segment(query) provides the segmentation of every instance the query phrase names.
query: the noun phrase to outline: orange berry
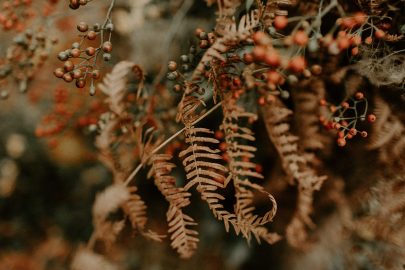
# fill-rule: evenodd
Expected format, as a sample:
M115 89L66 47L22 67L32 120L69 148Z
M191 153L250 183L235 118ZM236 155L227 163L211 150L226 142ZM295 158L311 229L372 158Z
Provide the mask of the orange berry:
M220 139L222 139L224 136L223 132L218 130L218 131L215 132L215 138Z
M289 61L289 69L290 69L294 72L299 73L304 71L306 67L306 62L303 56L297 56L293 58Z
M357 47L355 47L351 49L351 54L354 56L358 55L359 51L359 48Z
M362 92L358 92L355 94L355 98L358 100L360 100L364 98L364 94Z
M356 12L353 17L356 23L361 25L365 23L367 19L367 15L365 13L361 12Z
M279 66L281 62L281 60L279 54L274 50L268 50L264 58L264 62L269 65L275 67Z
M266 34L263 32L256 32L252 35L254 36L252 37L254 42L258 44L262 44L263 42L266 38Z
M256 172L261 173L263 172L263 167L259 164L257 164L255 168Z
M378 39L382 39L385 35L385 32L379 29L379 31L378 29L375 33L375 37Z
M337 139L337 143L340 147L344 147L346 144L346 140L343 138L339 138Z
M279 30L283 29L287 26L288 22L288 21L287 17L283 16L276 16L274 20L274 27Z
M342 18L341 25L344 28L352 28L356 25L356 21L352 18Z
M259 46L255 46L252 52L255 59L255 60L259 61L263 61L266 55L266 51L263 47Z
M349 39L345 37L341 37L343 38L339 38L337 42L338 46L340 50L343 50L347 49L350 45Z
M369 45L371 44L373 40L371 36L370 36L365 39L365 43Z
M304 31L300 30L296 32L293 37L293 42L298 45L301 46L305 46L308 42L309 39L307 33Z
M252 63L254 60L253 55L250 53L245 53L243 56L243 60L248 64Z
M376 121L376 116L374 114L370 114L367 116L367 120L371 123Z
M281 78L281 75L276 71L275 71L272 70L267 72L267 81L275 84L278 84Z
M354 35L350 40L353 45L357 46L361 44L362 40L360 35Z
M350 133L353 137L354 136L357 134L357 130L355 128L351 128L349 131L349 135Z
M258 100L258 104L262 106L266 103L266 101L265 97L261 96Z
M227 144L225 142L221 142L219 146L219 148L221 151L225 151L227 147Z
M360 133L363 138L364 136L364 138L368 136L368 133L365 131L363 131Z

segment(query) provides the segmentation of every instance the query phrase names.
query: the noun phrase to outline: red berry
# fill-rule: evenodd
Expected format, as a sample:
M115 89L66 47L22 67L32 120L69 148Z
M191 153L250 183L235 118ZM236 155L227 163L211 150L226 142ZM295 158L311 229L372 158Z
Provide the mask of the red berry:
M298 45L301 46L305 46L308 42L309 39L307 33L304 31L300 30L296 32L293 37L293 42Z
M288 22L288 21L287 17L283 16L276 16L274 20L274 27L279 30L283 29L287 26Z
M376 116L374 114L370 114L367 116L367 120L371 123L376 121Z
M339 138L337 139L337 143L340 147L344 147L346 144L346 140L343 138Z
M305 57L299 56L295 56L297 57L292 58L289 63L289 68L294 72L299 73L304 71L306 67L306 62L304 58Z

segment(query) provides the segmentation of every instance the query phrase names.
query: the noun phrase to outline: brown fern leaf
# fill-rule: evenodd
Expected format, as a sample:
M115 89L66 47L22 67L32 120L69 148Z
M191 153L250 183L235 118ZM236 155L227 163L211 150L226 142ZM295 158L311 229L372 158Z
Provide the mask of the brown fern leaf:
M197 238L198 232L187 227L194 226L198 224L189 216L183 213L180 209L175 206L171 205L169 209L167 214L167 218L169 225L169 229L168 231L171 235L171 246L179 253L181 258L190 258L194 253L197 247L197 244L200 240Z
M241 120L253 120L257 118L256 114L248 112L236 104L236 100L230 95L225 95L223 102L223 106L224 118L221 127L224 131L227 145L227 153L229 160L229 176L232 180L235 188L235 196L236 198L235 209L238 225L244 237L250 240L252 234L260 241L261 236L267 239L265 232L266 228L258 228L273 220L277 210L277 205L273 196L266 192L261 185L254 184L249 181L250 177L262 179L263 177L261 174L255 171L256 164L249 160L255 156L256 148L247 144L247 142L256 140L253 133L248 127L239 126ZM266 194L272 203L272 209L263 216L259 216L254 214L255 207L253 205L253 190Z
M323 182L326 178L325 176L320 177L316 175L315 171L308 166L306 158L300 153L298 145L298 137L292 135L289 129L289 125L287 121L288 117L292 112L283 105L281 101L277 99L274 103L262 107L262 111L268 133L271 140L275 146L279 154L285 171L292 181L296 179L298 186L298 192L297 210L291 222L287 228L287 239L292 246L303 248L307 238L307 234L305 230L306 225L313 229L314 225L310 217L312 210L313 192L320 189Z
M191 123L195 121L199 116L201 108L200 107L203 102L199 99L196 97L192 95L184 95L184 96L178 106L178 112L176 117L176 121L182 121L185 123ZM187 88L186 91L184 92L187 92Z
M133 228L142 231L144 228L147 221L146 212L146 208L147 208L144 202L138 194L136 194L137 190L138 189L134 186L132 186L127 188L130 192L130 196L128 201L123 207L124 210L130 221Z
M131 223L132 227L142 235L147 238L156 241L160 241L166 236L160 235L153 231L149 230L145 232L145 226L147 221L146 210L147 208L144 202L138 194L136 194L137 189L134 185L128 188L130 195L129 199L122 207L125 214L128 218Z
M232 47L236 45L241 41L246 39L252 32L254 28L258 26L259 21L257 9L250 13L243 16L240 21L238 27L235 21L225 24L220 32L221 32L222 37L218 37L214 43L204 54L192 75L192 80L197 79L202 73L205 69L205 66L210 63L217 60L221 61L225 61L225 58L222 54L229 50Z
M187 227L197 225L191 217L183 213L181 209L190 203L189 199L190 193L186 192L183 188L175 186L175 179L170 174L175 165L170 162L172 155L159 154L152 157L152 168L155 184L170 204L167 214L167 218L169 226L169 232L171 235L172 246L179 253L182 258L188 258L192 256L197 247L198 239L196 236L198 232Z
M217 162L223 158L219 155L220 149L209 147L208 144L212 144L217 145L219 141L208 136L214 133L208 129L202 128L190 127L185 130L186 140L190 145L187 149L182 151L179 155L183 160L183 164L187 173L186 176L189 181L184 188L187 190L193 186L198 185L197 189L201 194L201 198L208 203L208 205L216 218L223 221L225 226L226 231L229 231L229 226L231 223L237 232L235 216L224 209L221 201L226 199L216 191L219 188L223 188L226 183L226 179L224 175L227 169L222 165Z
M404 155L405 151L405 129L403 124L400 119L393 114L389 106L383 99L376 97L374 101L375 106L376 122L372 126L372 132L370 138L370 142L368 146L369 149L379 149L379 157L382 162L390 162L394 160L399 160Z
M206 202L216 218L223 221L227 232L231 224L237 233L239 231L236 224L236 216L224 209L221 201L225 199L216 189L223 188L226 184L225 172L227 171L225 167L218 162L223 159L217 146L219 141L211 137L213 132L205 128L198 128L193 126L193 119L197 119L200 115L200 111L199 107L201 103L198 98L191 95L184 95L179 105L179 111L178 116L185 125L185 141L189 144L188 148L180 152L179 157L183 159L183 165L185 169L188 182L185 187L185 190L189 190L192 186L197 185L197 189L200 193L202 199Z
M128 74L134 66L134 63L127 61L122 61L115 65L112 71L103 78L103 82L98 85L102 92L108 96L106 101L109 105L111 111L120 116L125 112L125 108L124 99L127 92L126 91L127 76Z
M303 81L292 93L292 96L294 103L295 112L294 117L302 149L306 151L316 151L324 148L325 139L321 134L319 120L320 110L319 101L325 97L325 86L324 81L318 78Z
M93 206L93 215L94 237L98 239L103 240L107 248L111 247L115 241L119 233L124 227L124 221L111 221L107 220L108 215L119 209L128 199L130 195L127 189L124 185L120 184L113 184L97 195L95 202Z

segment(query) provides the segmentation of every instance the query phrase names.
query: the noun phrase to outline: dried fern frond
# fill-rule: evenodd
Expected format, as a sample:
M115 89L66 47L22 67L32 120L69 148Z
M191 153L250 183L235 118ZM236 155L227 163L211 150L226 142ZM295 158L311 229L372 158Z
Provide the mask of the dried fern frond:
M249 178L258 178L262 180L263 176L255 170L257 165L249 160L255 156L256 148L246 143L256 140L253 133L248 127L241 126L241 121L245 120L249 121L257 118L256 114L248 112L236 104L236 100L232 98L232 94L224 95L223 104L224 119L221 128L224 132L227 145L227 152L229 167L229 177L234 184L236 201L235 206L235 212L237 219L238 225L241 231L242 235L250 241L252 233L260 243L260 237L270 243L274 243L277 239L273 237L269 240L267 229L262 226L269 222L271 222L277 211L277 205L273 196L265 191L262 186L250 182ZM262 216L254 214L255 208L253 204L254 195L252 191L263 193L268 197L271 202L271 209Z
M138 194L136 193L137 189L135 186L132 186L128 188L130 192L130 196L128 201L127 202L123 207L125 213L130 221L133 228L141 231L144 230L145 225L147 221L146 212L146 206L144 202Z
M400 161L402 156L404 159L405 147L405 128L401 120L396 117L391 110L389 106L383 99L376 97L374 101L375 107L375 113L377 117L375 122L372 127L372 131L368 148L371 149L379 149L379 154L381 162L390 162L394 160Z
M169 208L167 212L167 219L169 226L168 232L171 234L171 246L179 253L182 258L188 258L192 256L197 248L198 238L197 239L198 232L188 227L198 225L191 217L183 213L182 208L186 207L190 202L189 197L191 194L185 191L184 188L176 187L174 178L170 174L175 165L170 162L172 155L158 154L152 157L152 172L155 184L169 203Z
M179 111L178 116L185 125L185 140L190 146L179 153L179 157L182 158L185 169L188 182L185 186L185 190L189 190L192 186L197 185L197 189L200 193L202 199L206 202L216 218L223 221L227 232L231 224L237 233L240 231L237 227L235 215L224 209L221 201L225 199L216 189L226 187L226 181L225 172L228 170L218 162L223 159L217 146L219 141L211 137L213 132L205 128L198 128L193 125L194 120L200 117L199 107L201 103L198 98L191 95L184 95L179 105Z
M291 179L292 184L294 179L298 185L298 196L296 213L287 228L287 239L291 245L302 249L306 243L307 235L305 227L313 228L315 226L310 217L312 210L313 192L320 189L323 182L326 178L325 176L317 176L314 170L310 168L305 157L300 152L298 144L298 138L290 133L290 126L287 120L292 111L285 107L277 98L276 101L271 104L266 105L262 107L263 116L270 139L276 148L280 156L284 170Z
M129 199L130 195L126 187L122 184L113 184L105 189L105 190L96 196L95 202L93 206L93 220L94 232L93 234L95 238L103 240L108 248L115 242L117 236L124 226L124 221L120 221L116 222L107 220L109 214L110 214L117 210Z
M210 65L212 61L217 60L221 61L225 61L225 58L222 54L228 51L233 46L237 45L242 40L244 40L252 33L253 29L257 27L259 22L258 11L254 10L249 13L243 16L240 20L238 26L234 20L232 23L228 23L224 25L220 32L222 36L217 38L211 46L204 54L202 58L194 71L192 75L192 80L194 80L200 76L205 69L205 65Z
M301 146L304 151L315 151L324 148L325 139L321 136L320 131L319 119L320 111L319 101L325 98L325 86L324 81L318 78L307 80L299 85L292 93L295 110L294 118L297 128Z
M108 96L106 101L109 105L111 111L120 116L125 112L126 108L124 103L124 99L127 93L126 88L127 76L134 66L134 63L127 61L122 61L115 65L112 71L103 78L103 82L98 85L102 92Z

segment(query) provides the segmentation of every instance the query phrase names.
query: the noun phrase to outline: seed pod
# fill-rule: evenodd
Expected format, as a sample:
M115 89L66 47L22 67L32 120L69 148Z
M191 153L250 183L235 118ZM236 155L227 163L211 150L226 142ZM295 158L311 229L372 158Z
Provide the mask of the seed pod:
M79 49L75 48L76 49L72 49L71 52L72 57L76 58L80 56L81 53Z
M177 79L178 75L177 71L172 71L174 72L169 72L167 75L167 79L172 81L176 79Z
M64 70L61 68L57 68L56 70L55 68L54 75L58 78L62 78L64 74Z
M80 48L80 44L78 42L74 42L72 45L72 49L79 49Z
M86 48L86 54L89 56L93 56L95 54L96 50L94 47L90 47Z
M82 78L77 80L76 80L75 84L77 88L84 88L86 83L86 81Z
M69 74L71 73L65 73L63 76L63 80L66 82L71 82L73 79L71 75Z
M68 58L68 54L64 52L60 52L57 57L59 57L57 58L61 61L66 61Z
M186 55L181 55L180 58L183 63L188 63L189 61L189 57Z
M103 43L102 48L103 51L108 53L112 51L112 43L109 41L107 41Z
M101 28L100 24L97 23L93 25L93 29L95 32L99 32Z
M82 71L79 69L75 69L73 72L73 77L74 79L78 79L78 78L82 77Z
M74 64L70 61L66 61L64 64L64 70L67 72L69 72L73 70L74 68Z
M100 77L100 71L98 70L93 70L91 74L92 78L95 79L99 79Z
M106 30L110 31L110 32L114 30L114 25L112 23L108 23L106 26Z
M83 22L81 22L77 25L77 29L81 32L86 32L88 30L88 26L87 23Z
M78 9L80 6L79 1L77 0L70 0L69 7L74 10Z
M174 91L176 92L180 92L182 89L181 85L177 84L175 84L173 88Z
M168 69L171 71L173 71L177 70L177 63L174 61L169 61L168 65Z
M103 60L106 61L106 62L111 60L111 54L107 53L104 53L103 56Z
M96 39L97 35L98 34L94 31L90 31L87 33L87 37L89 40L93 40Z

